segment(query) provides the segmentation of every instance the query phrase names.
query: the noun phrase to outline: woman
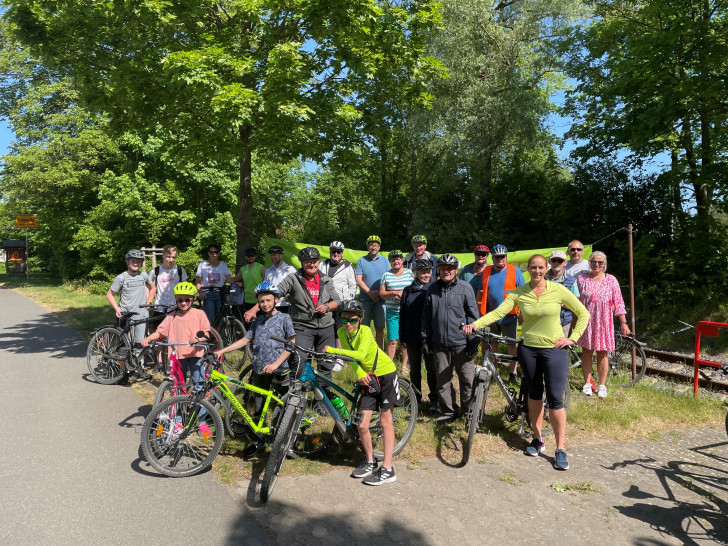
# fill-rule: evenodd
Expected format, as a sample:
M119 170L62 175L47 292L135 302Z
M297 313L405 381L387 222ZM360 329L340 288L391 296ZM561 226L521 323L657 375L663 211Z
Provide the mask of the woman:
M565 450L566 411L563 406L563 393L567 385L569 362L566 346L573 345L585 329L589 320L588 311L571 292L559 284L544 280L548 267L546 258L538 253L529 257L528 268L531 277L529 282L510 293L499 307L469 325L464 326L464 331L469 335L476 329L491 325L507 315L515 306L519 306L523 318L522 331L522 341L517 345L518 360L524 372L529 394L528 406L533 432L533 440L526 450L526 455L535 456L546 451L541 432L544 409L543 399L544 381L549 409L549 417L553 427L556 444L554 467L559 470L569 470ZM564 337L560 322L561 305L566 305L578 318L570 337Z
M612 275L606 274L607 266L607 258L603 252L595 251L589 258L590 272L577 277L577 284L580 294L579 298L589 311L591 318L583 336L579 339L578 344L582 349L582 369L584 380L583 393L590 397L593 391L592 364L594 350L597 354L597 365L599 385L598 390L598 398L607 398L606 380L608 371L607 352L615 349L614 327L612 315L618 315L620 322L620 330L623 335L629 335L630 331L625 316L625 306L617 279Z
M232 278L229 270L225 262L219 261L220 249L220 245L212 243L208 246L207 250L208 256L208 260L200 262L196 271L196 286L199 293L198 298L203 301L203 309L211 325L212 325L221 307L221 297L219 291L207 291L212 287L221 287L227 282L232 282Z

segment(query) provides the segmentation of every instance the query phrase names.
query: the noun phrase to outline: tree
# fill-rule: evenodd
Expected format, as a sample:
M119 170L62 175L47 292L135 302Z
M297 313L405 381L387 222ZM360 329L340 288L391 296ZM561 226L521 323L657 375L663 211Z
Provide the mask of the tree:
M724 82L728 61L728 11L722 2L710 0L691 0L636 2L632 0L599 0L593 3L594 14L585 28L572 28L564 34L563 49L567 57L567 73L579 82L567 98L566 111L578 120L567 136L586 140L576 151L578 157L585 159L626 152L637 159L650 158L665 152L670 154L672 178L676 186L671 192L677 206L689 206L694 202L698 218L706 224L716 197L721 197L726 188L725 163L728 150L728 92ZM692 193L684 203L678 185L688 186Z
M371 0L301 0L295 3L264 0L254 3L243 0L205 0L173 3L148 0L125 2L78 0L39 4L30 0L8 0L6 16L16 37L49 66L71 76L84 103L94 111L107 113L117 131L163 127L171 137L164 144L181 161L200 165L236 159L239 175L237 223L238 260L242 262L242 249L250 243L253 205L251 183L253 157L286 161L299 156L321 160L327 152L361 126L358 94L366 95L371 82L386 81L394 96L410 97L419 93L416 82L431 71L429 59L421 54L422 34L437 21L435 4L424 2L395 2ZM407 80L392 78L393 68Z

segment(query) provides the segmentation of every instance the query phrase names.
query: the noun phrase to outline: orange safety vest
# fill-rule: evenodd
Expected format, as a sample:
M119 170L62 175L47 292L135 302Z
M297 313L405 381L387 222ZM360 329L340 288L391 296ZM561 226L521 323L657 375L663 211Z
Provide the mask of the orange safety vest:
M482 284L483 286L480 304L480 310L481 316L486 314L488 288L489 279L493 266L491 265L486 267L482 274L483 276ZM504 299L511 292L516 289L516 267L512 264L506 264L506 277L504 285ZM507 314L510 315L517 315L519 311L517 306Z

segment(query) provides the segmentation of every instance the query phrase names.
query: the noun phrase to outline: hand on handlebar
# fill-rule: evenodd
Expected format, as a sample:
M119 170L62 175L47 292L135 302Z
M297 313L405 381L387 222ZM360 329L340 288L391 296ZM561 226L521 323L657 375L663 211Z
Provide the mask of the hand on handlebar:
M477 327L473 324L467 324L462 327L463 332L467 335L467 336L472 335L473 332L477 330Z

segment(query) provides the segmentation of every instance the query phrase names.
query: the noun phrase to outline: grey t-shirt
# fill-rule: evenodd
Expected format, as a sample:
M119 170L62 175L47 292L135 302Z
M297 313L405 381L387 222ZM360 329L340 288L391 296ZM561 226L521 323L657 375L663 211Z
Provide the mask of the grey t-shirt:
M590 269L588 260L584 259L580 264L574 264L569 261L567 261L565 268L566 272L571 275L575 277L579 275L580 273L585 272L589 272Z
M112 291L119 294L119 307L122 312L134 311L141 316L148 316L148 310L143 308L140 310L139 305L146 303L146 286L151 284L147 272L141 272L136 275L131 275L126 271L114 278L110 288Z

